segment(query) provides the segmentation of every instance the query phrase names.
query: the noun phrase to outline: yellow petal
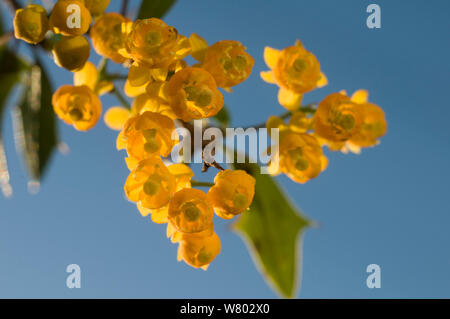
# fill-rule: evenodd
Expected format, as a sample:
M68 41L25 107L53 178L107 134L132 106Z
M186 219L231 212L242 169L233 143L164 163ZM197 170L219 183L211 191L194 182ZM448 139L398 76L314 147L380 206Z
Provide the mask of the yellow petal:
M360 89L362 90L357 90L352 96L351 98L353 102L360 104L367 103L369 95L368 91L366 90L364 90Z
M113 107L109 109L108 109L104 116L104 120L106 125L110 128L114 130L120 130L124 127L123 126L130 116L131 115L130 111L122 107Z
M145 217L149 216L151 214L151 210L144 207L142 205L139 201L137 204L137 207L142 216Z
M276 49L269 47L265 47L264 54L264 59L267 66L272 69L276 66L280 53L280 51Z
M75 86L81 86L85 85L89 87L90 89L95 90L98 78L98 71L96 67L93 63L89 62L87 62L81 70L77 72L74 72L74 77L73 81Z
M261 78L267 83L276 84L276 79L275 81L274 73L271 71L264 71L260 73Z
M300 106L303 96L302 94L298 94L296 93L283 88L280 88L278 96L279 103L287 109L293 111L293 110L297 110Z
M136 97L146 92L146 84L143 84L145 85L134 87L136 86L131 86L130 82L127 80L124 87L124 91L127 96L131 98Z
M150 70L145 67L141 66L133 65L130 68L128 78L129 81L131 86L138 87L144 85L149 82L151 77L151 73Z
M125 83L124 88L124 92L128 97L133 98L134 98L145 93L146 93L146 88L147 84L145 84L141 86L136 86L136 87L131 85L129 80L128 79Z
M194 32L189 38L189 42L191 46L192 50L191 54L193 58L200 62L204 61L206 51L208 47L208 45L207 41Z
M325 86L328 85L328 80L326 76L321 72L320 76L321 76L318 82L317 83L317 87L320 88Z

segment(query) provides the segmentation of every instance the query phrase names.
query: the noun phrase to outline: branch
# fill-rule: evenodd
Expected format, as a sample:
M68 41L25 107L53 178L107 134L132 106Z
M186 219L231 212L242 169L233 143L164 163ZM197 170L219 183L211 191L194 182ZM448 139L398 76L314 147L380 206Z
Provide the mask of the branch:
M128 8L129 1L127 0L123 0L122 3L121 12L120 10L121 14L121 15L126 16Z

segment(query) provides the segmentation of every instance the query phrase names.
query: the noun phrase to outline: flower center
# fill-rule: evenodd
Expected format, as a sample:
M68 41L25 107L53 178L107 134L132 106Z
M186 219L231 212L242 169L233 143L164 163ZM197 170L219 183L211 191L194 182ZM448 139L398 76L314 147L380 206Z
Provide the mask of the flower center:
M289 155L293 161L294 163L295 169L299 170L300 171L304 171L308 169L309 165L309 164L308 160L304 157L303 152L303 150L299 147L295 149L290 151L289 150Z
M83 114L81 110L80 109L75 107L76 108L72 108L69 112L69 115L72 121L76 122L81 120L83 118Z
M244 194L240 193L236 193L233 198L233 204L236 208L241 209L245 208L246 207L248 203L248 199L247 198Z
M143 188L144 193L148 195L149 196L153 196L157 194L161 186L161 184L159 180L154 176L150 176L147 181L144 183Z
M151 31L147 33L145 37L145 41L151 46L155 46L159 45L162 39L162 37L160 33L159 32Z
M183 205L181 209L186 219L190 222L194 222L199 219L201 215L201 211L194 203L190 202L188 202Z
M306 69L307 65L306 61L303 59L296 59L293 64L293 66L294 70L298 72L302 72Z
M204 248L206 247L202 247L202 248L198 254L197 259L201 264L205 264L210 262L211 258L211 254Z
M147 153L154 153L160 150L160 146L156 138L157 130L155 129L147 129L142 131L142 133L145 140L144 149Z

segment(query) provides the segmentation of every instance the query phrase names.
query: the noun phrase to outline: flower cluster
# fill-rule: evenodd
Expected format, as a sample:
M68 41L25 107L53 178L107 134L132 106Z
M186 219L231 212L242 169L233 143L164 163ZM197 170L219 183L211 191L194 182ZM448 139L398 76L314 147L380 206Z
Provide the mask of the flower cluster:
M219 87L228 92L235 86L246 80L252 71L254 60L239 41L220 41L210 46L205 40L196 34L186 37L179 33L177 29L156 18L132 21L117 13L104 13L109 1L58 0L49 17L43 7L34 5L18 10L14 21L16 37L33 44L43 41L48 31L59 36L53 46L55 64L74 72L74 85L64 85L54 93L52 103L58 117L79 131L87 131L94 127L101 116L102 108L99 96L115 89L111 79L89 61L90 45L85 35L88 31L95 51L102 56L129 69L124 88L125 95L134 100L130 108L113 106L106 113L104 119L109 128L120 131L117 140L117 149L127 151L126 163L130 171L124 188L127 198L136 205L142 216L150 216L155 223L167 225L167 234L173 242L179 244L178 258L193 267L206 269L219 253L221 249L220 239L215 232L213 220L214 214L225 219L231 219L247 210L252 202L254 194L255 179L244 171L236 170L225 170L218 173L208 192L193 188L192 179L195 173L185 164L167 164L165 160L178 142L176 124L213 117L222 109L225 101ZM197 61L192 67L184 60L189 54Z
M265 61L270 71L261 72L261 76L264 81L279 86L278 100L281 105L289 110L290 121L286 123L284 118L273 116L269 117L266 125L268 129L279 128L279 143L270 149L273 157L269 170L272 175L285 174L295 182L304 183L318 176L327 166L328 161L323 152L322 147L326 146L333 151L360 153L361 148L375 146L386 132L387 126L383 110L379 106L368 102L368 91L360 90L354 93L352 97L348 97L345 91L329 95L318 105L317 109L309 107L305 108L300 107L304 94L313 90L327 85L328 80L321 70L319 61L311 52L307 51L299 40L295 45L280 51L266 46L264 54Z

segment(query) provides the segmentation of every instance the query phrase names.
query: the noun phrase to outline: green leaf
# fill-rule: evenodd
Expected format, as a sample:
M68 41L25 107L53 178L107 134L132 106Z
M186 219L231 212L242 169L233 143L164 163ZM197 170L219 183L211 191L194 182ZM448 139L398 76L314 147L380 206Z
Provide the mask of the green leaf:
M296 293L297 283L299 277L298 254L300 253L299 238L312 223L300 214L301 213L294 208L273 178L268 175L261 175L259 166L252 164L237 164L235 168L245 170L256 178L255 196L249 211L243 214L234 226L234 230L238 232L247 243L255 263L265 278L282 296L290 298L294 297Z
M231 117L229 113L228 109L226 105L224 105L220 112L213 118L222 126L225 127L229 127L229 125L231 121Z
M0 188L5 197L11 196L12 190L9 182L10 178L5 151L3 146L2 131L3 118L5 111L6 102L13 89L19 82L21 78L21 74L27 67L26 63L20 59L4 45L0 47Z
M176 2L176 0L143 0L140 8L138 14L138 19L145 19L154 17L159 18L163 18L168 12L171 8Z
M57 144L57 130L56 123L51 101L52 95L52 88L45 70L42 65L38 58L36 64L29 73L27 84L24 90L23 99L17 110L16 125L16 140L18 148L22 153L31 178L36 181L40 181L43 176L53 152Z

